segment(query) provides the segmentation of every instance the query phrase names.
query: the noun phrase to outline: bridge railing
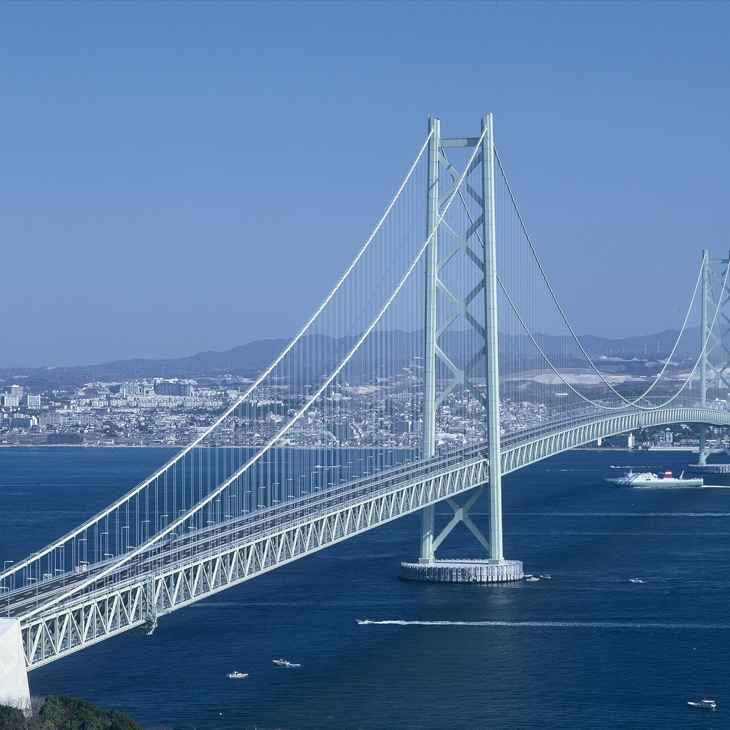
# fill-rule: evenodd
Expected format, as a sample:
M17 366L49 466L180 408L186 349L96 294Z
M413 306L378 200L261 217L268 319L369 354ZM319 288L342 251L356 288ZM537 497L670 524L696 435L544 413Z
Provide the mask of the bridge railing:
M700 399L687 396L674 398L668 404L664 398L644 399L642 404L632 405L623 404L619 401L608 401L601 403L601 407L588 404L576 404L567 408L560 409L558 413L550 415L538 424L524 429L510 431L502 434L501 443L503 449L575 426L593 422L599 419L635 413L648 413L667 409L682 408L695 409L700 407ZM726 401L708 402L704 407L709 410L730 410Z
M108 568L94 566L80 573L66 574L12 588L3 597L9 615L21 615L30 610L37 610L65 591L64 602L97 592L117 588L172 567L177 563L213 554L232 542L259 538L285 527L291 528L333 511L392 491L398 487L450 468L485 459L485 444L481 443L439 453L431 459L401 464L350 482L330 486L312 494L303 495L253 513L228 518L215 523L173 533L169 537L142 550L134 561L115 566L115 560L107 561ZM580 408L530 428L502 435L502 449L510 449L573 428L628 414L645 413L651 421L662 412L628 408L613 410ZM688 416L699 405L696 399L687 398L672 404L671 411L689 411ZM713 410L727 410L720 401ZM95 573L105 573L95 580Z
M423 288L414 284L414 272L428 243L423 194L426 183L426 153L430 133L396 194L374 230L331 291L298 333L228 409L203 433L150 476L96 515L35 553L0 572L0 586L9 589L56 579L60 575L86 574L98 566L105 571L111 561L124 562L148 545L157 545L175 531L200 528L226 520L230 516L267 508L280 500L329 485L331 455L336 446L335 430L355 419L348 409L350 384L368 383L374 372L388 377L410 395L412 412L416 402L417 376L404 374L418 327L415 323L421 307L390 307L399 295L402 299ZM300 443L329 452L320 460L312 457L297 474L286 470L285 453ZM375 427L373 439L362 439L358 446L384 447L386 441ZM355 478L368 469L350 470Z
M367 477L316 490L311 494L292 495L282 503L236 516L224 515L207 523L202 520L182 526L163 541L151 545L137 556L134 568L126 565L110 572L104 579L106 586L125 579L132 572L139 574L139 565L152 566L156 556L169 553L170 545L189 545L198 541L207 542L210 535L220 534L221 525L226 525L226 529L237 529L242 526L249 530L257 530L283 519L307 519L314 512L392 488L394 484L418 478L436 469L477 458L485 458L485 442L437 453L433 459L380 469ZM532 427L503 434L501 440L503 450L573 427L607 417L642 412L637 407L626 407L609 410L586 406L580 406L566 410ZM55 576L48 576L45 581L31 581L15 586L7 586L11 595L35 584L39 590L46 581L55 586L73 585L82 578L90 578L94 570L107 567L115 562L114 558L78 571L68 572ZM675 399L672 406L689 408L698 406L696 398Z
M183 498L188 484L212 472L211 485L235 471L244 462L250 451L232 449L208 448L191 452L189 457L178 460L176 472L161 472L155 480L166 480L180 496L180 502L163 490L139 496L136 501L136 521L129 509L106 515L105 522L97 522L83 533L76 532L69 543L62 540L54 549L37 558L31 557L22 570L7 571L0 582L3 592L13 592L29 586L50 582L56 586L59 577L65 585L89 577L94 569L106 570L138 545L144 544L145 515L162 513L162 517L181 514L186 504ZM271 476L265 477L266 463L251 471L244 481L233 479L231 484L238 487L203 510L199 510L188 520L148 547L151 553L158 551L165 543L179 538L181 534L204 530L209 526L229 521L233 516L231 505L237 505L237 514L243 517L250 513L269 509L274 505L259 502L253 486L271 481ZM565 409L532 427L502 434L502 447L506 448L577 424L590 422L608 414L618 415L642 410L635 407L603 407L578 405ZM344 465L331 464L316 472L309 483L300 483L320 493L325 493L329 484L324 469L344 469ZM307 500L303 489L291 490L278 501L287 502L294 499L303 505L319 502L318 498ZM351 490L354 495L365 485L372 483L356 479L348 480L331 494L341 494ZM482 443L445 452L446 458L451 454L466 458L484 448ZM696 407L699 399L683 397L674 399L671 405L677 407ZM294 484L283 464L276 467L280 482ZM374 468L377 460L373 454L360 467ZM112 543L116 539L117 550L107 552L104 548ZM96 560L84 559L95 549ZM391 468L397 454L390 450ZM718 408L727 407L722 401L711 405ZM381 454L379 463L386 467L385 455ZM349 466L348 477L357 477ZM411 452L414 459L421 456L415 452ZM392 473L397 476L399 472L396 466ZM227 498L228 506L221 504ZM320 484L314 482L315 475Z
M484 458L484 445L476 445L440 454L430 459L397 466L350 483L336 486L252 513L225 520L187 533L173 534L169 539L143 550L134 561L114 568L114 561L108 561L113 569L97 581L93 575L105 566L94 566L81 573L65 574L43 582L16 587L3 596L5 609L9 615L21 615L40 606L64 590L67 595L63 603L102 591L119 588L170 567L178 561L187 561L193 556L199 558L215 553L223 545L236 541L258 538L280 529L283 524L290 528L327 513L391 491L410 482L423 479L436 472ZM76 584L84 587L74 592Z

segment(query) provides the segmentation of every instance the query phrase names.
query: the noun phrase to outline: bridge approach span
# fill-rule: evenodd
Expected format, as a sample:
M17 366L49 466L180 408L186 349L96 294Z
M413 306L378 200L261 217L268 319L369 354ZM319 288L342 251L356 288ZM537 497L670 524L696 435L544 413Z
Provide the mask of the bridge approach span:
M3 614L20 619L29 670L131 629L151 632L158 617L280 566L388 522L488 483L488 467L485 444L478 444L399 467L220 524L151 548L134 562L91 584L92 573L54 578L7 594ZM549 422L535 428L508 434L502 438L502 470L505 474L595 440L641 428L683 422L730 427L730 413L711 409L679 406L657 410L628 409L611 413L587 413L582 417ZM74 581L87 585L68 597ZM108 566L102 564L94 569L99 572ZM65 600L53 602L63 593Z
M521 437L522 431L502 439L502 473L506 474L567 450L588 444L596 440L644 428L681 423L700 423L712 426L730 426L730 412L692 406L677 406L650 410L628 409L617 412L607 412L602 416L595 414L577 420L573 418L563 424L554 421L544 426L524 433L529 434L528 438Z

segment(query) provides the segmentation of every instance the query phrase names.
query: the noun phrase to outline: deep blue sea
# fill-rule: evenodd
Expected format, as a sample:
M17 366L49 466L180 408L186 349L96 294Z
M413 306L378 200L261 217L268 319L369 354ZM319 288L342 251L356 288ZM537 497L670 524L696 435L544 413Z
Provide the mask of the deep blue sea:
M523 559L526 572L552 575L550 579L503 586L418 584L398 581L399 561L417 558L419 517L407 517L255 579L163 618L152 636L128 635L112 639L29 673L31 694L67 694L127 712L147 726L167 726L179 730L348 730L493 728L566 729L611 728L730 728L730 488L635 490L608 487L601 478L622 473L624 467L680 470L697 456L685 453L574 451L504 478L505 557ZM0 450L0 560L20 559L73 527L142 479L174 452L162 449L4 448ZM438 557L481 557L479 543L465 530L455 530ZM707 696L719 702L717 711L695 710L685 703ZM277 669L271 660L280 657L303 665L298 669ZM246 680L229 680L225 674L234 670L250 673ZM478 523L487 524L478 504L472 513ZM402 622L359 625L357 619Z

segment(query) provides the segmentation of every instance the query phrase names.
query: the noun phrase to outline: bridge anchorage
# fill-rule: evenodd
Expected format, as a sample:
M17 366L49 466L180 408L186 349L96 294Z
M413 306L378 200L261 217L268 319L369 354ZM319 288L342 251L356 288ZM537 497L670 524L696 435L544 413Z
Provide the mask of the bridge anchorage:
M435 535L435 504L424 507L421 513L421 548L418 562L402 562L400 578L413 581L490 583L522 580L524 576L522 561L504 559L503 548L500 436L497 286L493 115L482 118L480 138L441 138L439 118L429 117L427 196L427 237L425 287L425 345L423 411L423 457L428 460L436 454L436 411L459 384L477 399L486 411L486 442L487 482L478 486L463 506L450 496L446 501L455 513L439 534ZM489 558L478 560L437 560L434 553L460 521L466 526L486 550ZM476 346L468 358L455 362L442 345L442 339L449 329L466 325L474 331ZM456 252L464 252L462 266L472 266L474 273L471 285L459 292L449 278L448 266L454 262ZM489 537L485 537L469 516L469 511L486 490L489 501ZM465 148L475 151L460 173L447 154ZM465 215L460 216L461 228L446 216L453 200ZM436 382L439 363L449 381L437 395ZM475 377L480 371L484 374L485 389L478 388Z

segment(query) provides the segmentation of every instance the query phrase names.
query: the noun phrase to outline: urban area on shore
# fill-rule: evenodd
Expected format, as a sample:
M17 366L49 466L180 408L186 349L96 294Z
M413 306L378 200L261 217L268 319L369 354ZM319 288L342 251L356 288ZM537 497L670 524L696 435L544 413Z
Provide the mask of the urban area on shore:
M35 392L22 384L23 376L17 375L0 391L0 446L80 445L102 447L127 446L184 446L204 432L224 410L234 404L254 381L244 376L225 374L220 376L192 379L148 378L123 382L88 382L83 385ZM419 407L410 391L397 388L388 383L352 385L347 383L338 390L337 397L348 401L347 415L327 427L314 411L290 433L286 445L302 448L321 446L366 447L378 443L394 448L419 448L422 422L413 418ZM467 393L451 394L437 416L438 447L457 447L485 438L483 412L478 401ZM644 448L698 448L698 432L693 424L678 425L619 435L590 444L595 447ZM543 403L506 401L501 403L501 420L505 431L516 431L537 426L551 417L549 410ZM241 419L246 436L237 445L256 447L275 431L279 416L266 408L267 402L258 402L260 413ZM287 395L271 392L268 403L281 402Z

